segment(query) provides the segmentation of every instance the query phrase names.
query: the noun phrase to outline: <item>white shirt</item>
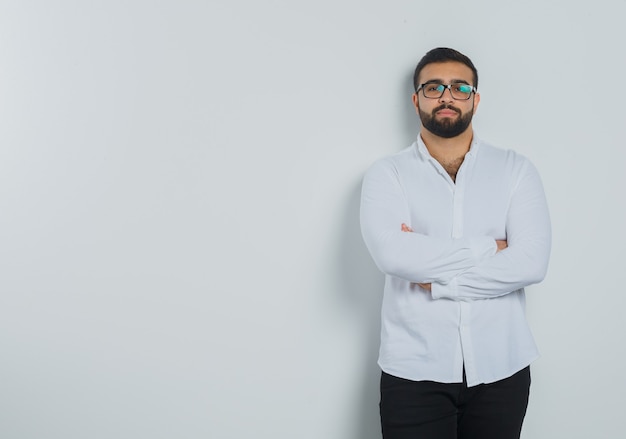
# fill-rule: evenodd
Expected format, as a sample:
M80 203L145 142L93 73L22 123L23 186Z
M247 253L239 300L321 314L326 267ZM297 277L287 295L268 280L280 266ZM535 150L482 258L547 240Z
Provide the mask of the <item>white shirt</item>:
M475 137L454 182L443 168L429 153L419 135L416 143L396 154L378 161L367 172L363 181L361 205L361 227L364 240L377 266L386 275L382 312L382 325L379 364L383 371L395 376L416 381L425 380L448 383L461 381L464 365L468 386L497 381L513 375L539 356L525 317L525 286L541 281L546 274L551 244L550 220L541 180L534 166L522 155L490 146ZM495 239L507 241L508 247L498 253ZM432 293L421 288L416 283L432 283ZM402 222L411 227L414 233L400 231Z

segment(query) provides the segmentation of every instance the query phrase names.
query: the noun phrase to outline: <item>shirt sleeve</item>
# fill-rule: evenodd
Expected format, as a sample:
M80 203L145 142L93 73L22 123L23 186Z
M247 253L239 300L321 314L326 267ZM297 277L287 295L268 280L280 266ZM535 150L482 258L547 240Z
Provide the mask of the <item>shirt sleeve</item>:
M399 180L397 170L391 161L385 160L377 163L370 168L364 178L362 187L360 217L361 229L365 243L377 267L386 274L417 283L430 283L436 280L448 281L458 274L476 266L480 261L496 253L496 243L494 239L486 236L455 239L434 237L416 233L401 232L401 224L405 223L410 226L410 213L405 193Z
M506 219L506 230L507 248L483 260L478 264L453 277L449 282L432 282L432 295L434 299L444 298L459 300L486 299L501 296L541 281L546 276L551 247L551 227L547 203L539 174L531 162L525 162L525 168L513 193Z

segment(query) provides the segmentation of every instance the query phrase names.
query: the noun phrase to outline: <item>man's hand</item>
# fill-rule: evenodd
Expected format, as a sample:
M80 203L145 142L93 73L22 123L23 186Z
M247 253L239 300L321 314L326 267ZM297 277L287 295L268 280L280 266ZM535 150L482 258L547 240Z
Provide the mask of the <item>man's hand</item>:
M501 251L507 248L508 246L507 241L505 240L496 240L497 246L497 252Z
M417 285L426 290L430 292L431 290L431 284L429 283L417 283ZM412 228L411 228L407 225L404 223L402 223L401 228L402 231L405 232L413 232Z

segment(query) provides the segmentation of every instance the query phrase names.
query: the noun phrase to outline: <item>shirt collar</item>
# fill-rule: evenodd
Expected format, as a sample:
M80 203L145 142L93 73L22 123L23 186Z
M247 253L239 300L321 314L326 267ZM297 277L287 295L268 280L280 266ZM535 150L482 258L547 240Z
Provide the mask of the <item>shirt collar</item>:
M422 138L418 132L416 144L417 144L417 149L422 158L427 159L431 159L432 157L428 151ZM474 131L472 141L470 145L470 149L466 155L466 157L474 157L477 153L479 149L481 142L480 138L479 138Z

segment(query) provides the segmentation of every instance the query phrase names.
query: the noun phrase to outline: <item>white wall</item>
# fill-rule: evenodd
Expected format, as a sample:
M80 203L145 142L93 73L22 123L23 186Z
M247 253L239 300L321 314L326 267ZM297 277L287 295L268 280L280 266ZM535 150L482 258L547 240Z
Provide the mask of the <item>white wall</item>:
M532 396L524 431L524 438L619 438L622 428L625 296L621 280L626 242L623 169L625 161L624 51L626 3L622 1L422 2L405 0L369 1L281 1L1 0L0 9L0 437L12 439L230 438L379 439L376 353L382 280L362 244L358 227L358 198L362 172L376 159L409 145L419 128L410 105L412 67L428 49L448 45L469 54L479 68L482 99L475 125L482 138L530 156L542 173L553 216L554 248L548 279L528 291L528 315L543 356L534 364Z

